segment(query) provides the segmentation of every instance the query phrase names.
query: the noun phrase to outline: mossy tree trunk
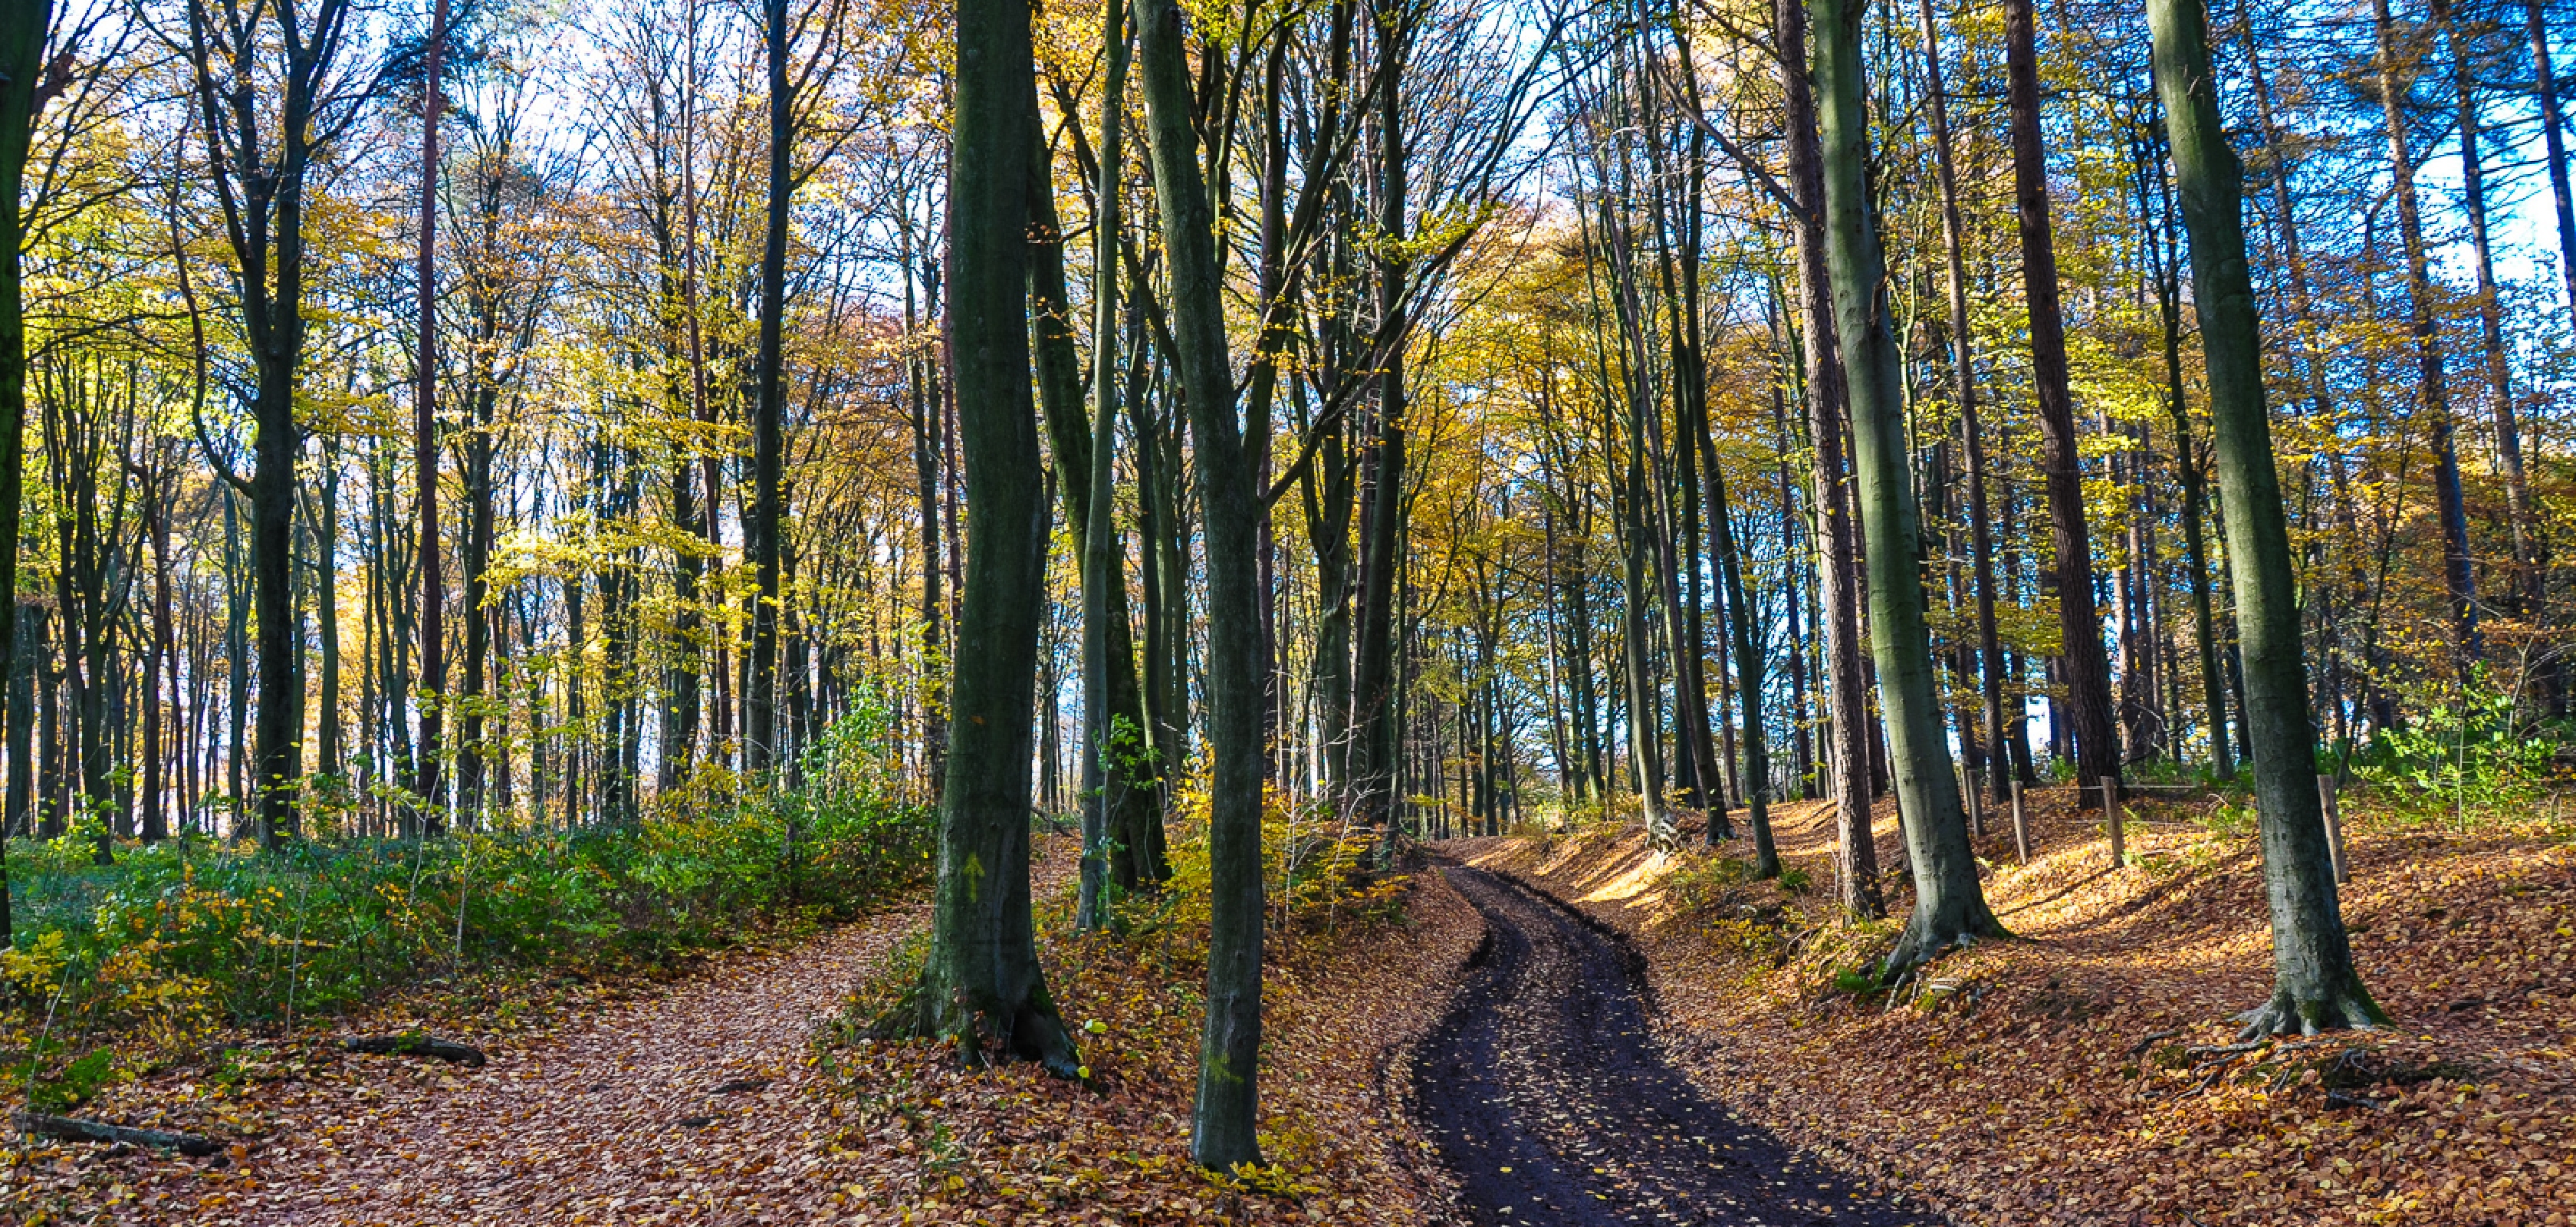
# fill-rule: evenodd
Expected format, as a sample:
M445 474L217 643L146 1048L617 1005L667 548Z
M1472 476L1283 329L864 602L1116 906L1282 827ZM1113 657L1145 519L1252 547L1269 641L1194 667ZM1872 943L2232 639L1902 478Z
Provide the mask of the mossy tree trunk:
M1206 1168L1225 1170L1259 1161L1256 1137L1263 925L1260 826L1266 756L1261 741L1265 706L1257 565L1262 493L1246 438L1266 436L1267 422L1239 423L1225 329L1222 272L1216 258L1213 212L1199 164L1199 141L1181 9L1174 0L1147 0L1139 6L1140 52L1155 189L1169 271L1176 362L1188 410L1205 538L1207 651L1205 725L1212 770L1209 827L1211 922L1206 1014L1192 1133L1192 1156Z

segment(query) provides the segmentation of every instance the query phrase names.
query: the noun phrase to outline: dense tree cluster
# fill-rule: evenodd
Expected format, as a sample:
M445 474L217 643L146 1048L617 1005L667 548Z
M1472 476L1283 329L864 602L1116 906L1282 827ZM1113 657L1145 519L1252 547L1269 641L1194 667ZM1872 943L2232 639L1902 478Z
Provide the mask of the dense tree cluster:
M115 850L179 833L283 843L615 824L796 782L837 719L891 712L905 788L942 806L938 924L919 991L888 1025L1081 1073L1030 938L1029 813L1080 814L1085 924L1166 880L1175 830L1207 841L1213 925L1195 1153L1212 1167L1256 1160L1264 812L1303 805L1399 846L1580 811L1633 816L1667 842L1687 810L1774 875L1768 804L1825 796L1842 814L1838 898L1856 914L1886 908L1866 823L1875 797L1896 796L1916 909L1890 970L2004 931L1980 895L1968 832L2041 778L2257 777L2281 986L2260 1029L2372 1021L2337 918L2314 777L2433 710L2499 711L2509 730L2566 717L2571 360L2576 362L2576 236L2558 91L2569 18L2547 0L2311 2L1499 4L1493 0L1295 0L1254 4L643 0L577 12L500 0L236 6L212 0L55 0L0 15L0 356L7 832Z

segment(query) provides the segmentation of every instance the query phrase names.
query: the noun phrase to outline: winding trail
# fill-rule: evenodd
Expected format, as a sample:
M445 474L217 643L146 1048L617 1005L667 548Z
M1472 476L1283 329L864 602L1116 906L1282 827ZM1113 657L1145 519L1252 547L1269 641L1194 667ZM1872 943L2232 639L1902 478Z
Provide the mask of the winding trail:
M1412 1076L1416 1116L1442 1161L1459 1179L1464 1210L1481 1227L1603 1227L1651 1224L1722 1224L1747 1227L1910 1227L1942 1221L1922 1209L1900 1206L1802 1154L1706 1097L1664 1058L1650 1037L1641 962L1632 950L1529 887L1481 870L1451 866L1446 877L1487 919L1491 939L1445 1018L1418 1046Z

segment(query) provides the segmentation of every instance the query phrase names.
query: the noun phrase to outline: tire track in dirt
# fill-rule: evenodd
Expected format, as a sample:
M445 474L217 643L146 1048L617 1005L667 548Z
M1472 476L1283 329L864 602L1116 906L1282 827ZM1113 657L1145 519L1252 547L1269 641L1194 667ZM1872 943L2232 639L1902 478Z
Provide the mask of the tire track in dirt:
M1440 1159L1459 1182L1462 1208L1474 1223L1496 1227L1619 1227L1656 1224L1723 1224L1747 1227L1914 1227L1942 1222L1926 1210L1896 1203L1799 1152L1700 1093L1653 1044L1640 960L1632 950L1526 886L1480 870L1453 866L1447 878L1485 917L1491 936L1447 1016L1419 1046L1412 1073L1415 1110Z

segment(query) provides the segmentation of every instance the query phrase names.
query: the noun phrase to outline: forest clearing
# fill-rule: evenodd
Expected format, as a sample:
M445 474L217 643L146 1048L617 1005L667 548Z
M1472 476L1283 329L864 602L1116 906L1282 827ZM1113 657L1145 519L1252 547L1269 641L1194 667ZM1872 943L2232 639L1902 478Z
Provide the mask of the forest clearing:
M2576 599L2576 208L2563 114L2571 0L1073 0L628 0L0 0L0 1152L0 1223L1965 1225L2535 1224L2576 1217Z

